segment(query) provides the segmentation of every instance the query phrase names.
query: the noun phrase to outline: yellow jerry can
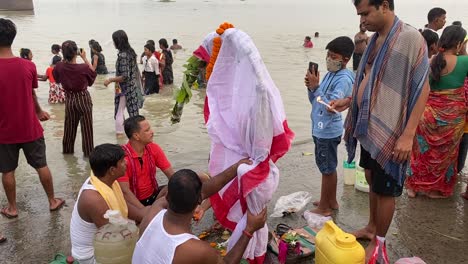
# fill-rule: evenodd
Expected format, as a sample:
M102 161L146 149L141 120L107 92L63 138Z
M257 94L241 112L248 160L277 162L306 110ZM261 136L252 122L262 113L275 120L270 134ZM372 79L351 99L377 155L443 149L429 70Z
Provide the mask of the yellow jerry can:
M316 244L315 261L316 264L365 264L365 250L356 239L354 235L342 231L332 220L326 222L324 226L317 234L315 240Z

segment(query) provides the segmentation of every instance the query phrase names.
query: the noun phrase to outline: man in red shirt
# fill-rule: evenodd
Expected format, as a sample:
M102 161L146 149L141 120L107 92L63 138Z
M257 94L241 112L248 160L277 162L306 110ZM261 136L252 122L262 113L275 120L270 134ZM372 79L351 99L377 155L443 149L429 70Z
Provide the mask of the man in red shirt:
M122 146L126 154L126 158L127 165L126 174L118 179L125 198L127 202L139 208L146 206L152 205L157 198L163 196L168 191L163 186L159 186L156 180L156 168L158 168L169 178L175 173L171 165L160 146L153 142L153 137L154 133L151 128L149 122L142 116L138 115L127 119L124 123L124 129L126 134L129 139L128 143Z
M0 18L0 114L0 171L2 175L2 180L9 206L1 209L0 213L9 218L16 218L18 214L16 203L16 183L14 173L18 165L19 150L22 149L28 163L38 172L41 183L47 195L49 203L49 208L52 212L62 207L65 202L63 199L55 198L52 177L46 161L46 149L42 127L39 120L44 121L49 120L49 114L43 111L38 103L34 88L38 87L36 67L32 62L13 56L11 46L16 35L16 26L12 21Z

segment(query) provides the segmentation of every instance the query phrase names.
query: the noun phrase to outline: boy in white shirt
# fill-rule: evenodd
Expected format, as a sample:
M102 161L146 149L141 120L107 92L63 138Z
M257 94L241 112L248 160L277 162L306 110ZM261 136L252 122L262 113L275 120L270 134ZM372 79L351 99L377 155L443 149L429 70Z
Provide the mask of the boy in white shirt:
M144 47L144 53L145 55L142 60L144 67L143 73L145 93L147 95L155 93L159 93L159 78L160 72L158 59L154 56L155 46L147 43Z

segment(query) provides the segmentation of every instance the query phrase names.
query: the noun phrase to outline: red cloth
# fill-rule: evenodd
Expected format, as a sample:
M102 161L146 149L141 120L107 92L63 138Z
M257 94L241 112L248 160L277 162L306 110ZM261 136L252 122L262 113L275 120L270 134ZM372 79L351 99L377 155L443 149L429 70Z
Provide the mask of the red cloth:
M53 71L53 75L56 81L62 85L63 89L67 92L78 92L87 90L88 86L92 86L96 77L96 72L90 69L89 65L85 64L73 64L62 62L58 62Z
M160 63L159 66L159 73L160 71L159 77L159 81L158 79L160 88L161 90L163 87L163 78L162 71L163 69ZM162 54L160 52L156 51L152 54L154 54L158 61L159 62L160 62L162 58Z
M204 62L209 63L210 59L210 56L203 46L199 46L199 48L193 52L194 57L195 56L201 60L206 61Z
M46 71L46 76L48 77L49 81L49 82L54 83L56 82L54 77L52 73L54 68L52 67L48 67Z
M307 42L306 42L302 45L306 48L313 48L313 42L311 41Z
M150 177L156 177L156 172L155 175L150 175L149 162L143 162L143 167L140 166L140 164L137 153L133 149L129 143L125 144L131 152L132 156L131 157L127 156L125 157L127 164L126 174L118 179L119 182L126 182L132 184L131 178L133 175L132 170L131 163L130 159L133 159L134 164L136 164L135 171L139 178L137 182L138 184L137 188L138 192L137 199L142 200L147 198L151 196L155 191ZM154 143L147 144L147 146L150 150L151 155L154 161L157 168L164 170L169 169L171 165L163 151L160 146ZM144 153L142 158L144 161L151 157L149 157ZM133 189L131 185L129 189Z
M34 88L38 88L37 73L35 64L27 60L19 58L0 59L0 144L12 144L30 142L43 137L43 129L36 115L32 93Z
M410 168L406 182L406 187L416 192L422 192L439 191L442 195L447 197L453 194L454 187L457 182L457 160L459 149L459 145L463 135L464 124L463 119L466 115L467 111L463 87L458 89L447 89L440 91L431 91L422 116L420 120L416 131L416 135L411 156Z

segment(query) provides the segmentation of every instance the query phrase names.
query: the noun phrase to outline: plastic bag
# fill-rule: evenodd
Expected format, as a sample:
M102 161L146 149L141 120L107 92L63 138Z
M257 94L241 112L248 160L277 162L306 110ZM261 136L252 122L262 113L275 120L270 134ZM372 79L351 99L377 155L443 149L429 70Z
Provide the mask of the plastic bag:
M395 264L427 264L423 260L418 257L413 257L411 258L402 258L395 262Z
M314 229L318 229L318 230L322 229L324 225L327 221L331 220L333 219L329 216L321 216L323 215L313 213L307 210L308 211L305 211L303 215L307 222L308 226Z
M307 203L309 203L312 198L309 192L301 191L290 194L286 196L281 196L276 203L274 211L269 217L281 217L288 214L295 213L301 210L305 207Z

